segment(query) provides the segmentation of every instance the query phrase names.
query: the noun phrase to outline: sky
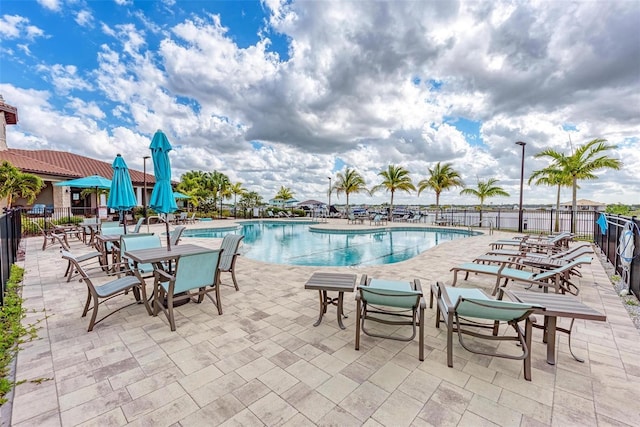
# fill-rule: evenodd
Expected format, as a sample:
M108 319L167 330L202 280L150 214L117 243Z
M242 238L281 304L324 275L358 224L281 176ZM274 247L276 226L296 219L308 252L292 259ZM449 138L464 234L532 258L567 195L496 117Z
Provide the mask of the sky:
M0 7L0 93L7 103L18 108L19 124L6 127L9 148L63 150L110 162L120 152L130 167L140 170L154 132L162 128L174 147L171 156L174 180L189 170L218 171L269 201L282 185L292 190L296 199L326 200L329 184L346 166L358 170L369 188L381 182L380 172L392 164L406 168L416 185L437 162L451 163L468 187L493 177L511 196L488 199L487 204L518 204L523 149L514 143L524 140L524 205L555 204L556 189L526 184L531 172L548 166L548 160L533 157L545 148L567 153L596 137L618 146L607 154L624 162L621 171L599 171L597 180L581 181L577 197L607 203L640 204L640 0L586 1L401 1L309 1L264 0L260 1L2 0ZM395 193L394 204L435 204L434 192ZM455 189L441 194L441 204L476 204L478 200ZM390 193L351 195L350 203L373 204L389 202ZM562 202L571 201L571 189L562 189ZM332 195L332 203L346 203L346 197Z

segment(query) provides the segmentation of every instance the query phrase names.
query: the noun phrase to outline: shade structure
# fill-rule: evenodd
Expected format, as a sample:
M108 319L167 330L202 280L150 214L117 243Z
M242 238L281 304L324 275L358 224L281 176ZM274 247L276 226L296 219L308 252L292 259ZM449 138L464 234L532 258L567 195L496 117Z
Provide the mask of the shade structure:
M94 188L96 191L96 219L98 216L98 189L110 189L112 181L102 176L98 175L92 175L86 177L60 182L53 184L56 186L63 186L79 188Z
M171 168L168 154L172 147L166 136L161 130L157 130L153 137L150 147L154 168L154 174L156 182L153 189L149 205L155 212L167 214L176 211L178 208L173 195L173 190L171 186ZM167 239L167 247L170 251L170 246L169 225L165 220Z
M137 205L137 201L135 195L132 184L129 171L125 161L119 153L112 163L113 175L109 196L107 203L107 207L116 211L123 212L131 209ZM127 230L126 217L125 215L124 226L125 235Z
M188 199L191 197L189 196L179 192L173 192L173 195L175 199Z

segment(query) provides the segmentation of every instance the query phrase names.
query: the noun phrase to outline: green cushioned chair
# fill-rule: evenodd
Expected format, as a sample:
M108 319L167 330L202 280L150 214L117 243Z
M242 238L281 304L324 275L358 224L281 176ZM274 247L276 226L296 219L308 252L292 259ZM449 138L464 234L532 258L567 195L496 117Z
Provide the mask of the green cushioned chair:
M133 234L122 235L120 238L120 249L122 256L123 262L127 262L129 269L140 274L143 277L153 277L154 266L151 263L145 264L139 264L136 266L134 262L125 258L125 252L142 249L160 248L162 245L160 237L151 233L139 233Z
M163 310L169 321L172 332L176 330L174 311L174 303L187 299L191 299L198 303L202 302L205 295L210 298L218 310L218 314L222 316L222 307L220 297L220 275L219 264L223 249L209 250L192 254L179 256L176 260L175 271L171 274L165 270L155 269L153 312L156 316L159 310ZM211 297L211 293L215 293L215 297ZM166 307L162 302L166 301Z
M62 258L68 260L73 267L78 273L87 286L87 298L83 312L81 317L85 317L89 310L92 309L92 314L87 331L92 331L95 325L120 310L134 304L141 302L145 305L147 312L151 315L151 309L148 302L144 285L138 277L130 275L118 278L99 284L93 283L98 281L99 277L88 274L90 270L80 265L78 258L69 252L62 250ZM134 301L117 309L112 311L101 319L97 320L98 309L99 305L117 296L129 293L127 292L132 291L135 297ZM102 277L108 277L108 274L102 274Z
M229 234L225 235L221 244L221 249L223 249L223 254L222 254L219 267L221 272L226 272L231 273L233 284L237 292L239 289L235 274L235 267L236 259L239 254L238 250L241 242L245 235Z
M524 376L526 380L531 380L531 342L532 324L530 317L534 310L541 308L535 305L491 299L482 291L478 289L447 287L439 283L431 286L431 293L437 297L436 328L440 327L441 322L447 326L447 363L449 367L453 367L453 332L457 332L458 338L462 347L468 351L479 354L510 359L523 360L524 368ZM520 351L512 353L488 352L485 347L473 346L463 339L464 335L495 341L514 341L520 344ZM515 331L515 335L498 335L500 322L505 322ZM519 324L521 320L525 322L524 331ZM482 333L482 329L490 329L492 333Z
M405 341L411 341L415 338L417 329L419 329L419 360L424 361L424 313L425 303L420 282L417 278L412 282L394 281L375 279L369 279L363 274L356 296L357 304L356 333L355 349L359 351L360 337L360 331L370 336ZM373 321L394 326L403 325L412 326L412 335L408 337L393 335L381 335L366 328L366 321Z

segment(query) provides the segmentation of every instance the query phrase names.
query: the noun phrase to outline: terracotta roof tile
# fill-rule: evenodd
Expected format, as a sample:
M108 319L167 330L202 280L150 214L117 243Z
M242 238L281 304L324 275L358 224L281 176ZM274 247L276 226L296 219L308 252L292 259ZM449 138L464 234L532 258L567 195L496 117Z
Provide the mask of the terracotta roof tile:
M111 179L113 172L111 162L106 162L68 152L49 150L32 150L11 149L0 152L0 160L3 153L12 153L20 156L24 158L32 159L36 162L55 168L59 168L59 173L47 172L33 170L28 172L39 173L45 173L53 175L59 175L62 177L82 177L97 174L105 177ZM130 169L131 178L134 185L142 185L144 181L144 174L136 170ZM147 174L147 184L152 185L156 182L153 174ZM14 163L14 165L26 171L26 168Z
M57 176L67 178L76 178L82 176L78 173L60 166L31 157L18 152L23 150L14 150L10 149L6 150L0 151L0 161L9 161L14 166L25 172L31 173Z

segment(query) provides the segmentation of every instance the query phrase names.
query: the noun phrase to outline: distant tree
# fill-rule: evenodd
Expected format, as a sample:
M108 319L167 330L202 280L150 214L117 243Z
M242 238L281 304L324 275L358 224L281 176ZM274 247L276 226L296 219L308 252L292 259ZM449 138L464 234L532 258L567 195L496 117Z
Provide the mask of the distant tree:
M439 161L434 168L429 168L429 178L422 180L418 183L418 196L426 189L430 189L434 191L436 195L436 215L439 208L440 200L440 196L443 191L456 187L464 187L464 183L457 171L453 169L452 164L448 163L442 165Z
M389 165L387 169L377 174L384 179L382 182L371 189L372 194L381 189L386 189L391 195L388 220L392 221L392 216L394 195L397 190L409 192L417 190L416 189L410 177L410 172L401 166Z
M605 212L610 214L626 216L629 216L632 210L630 206L618 203L616 204L611 204L606 206Z
M595 139L579 147L570 156L551 149L544 150L533 157L549 157L552 161L552 167L562 170L563 174L571 177L572 185L572 212L577 212L577 192L579 180L597 179L596 172L602 169L611 169L618 170L622 165L622 161L606 156L604 152L618 147L615 145L607 145L605 139ZM571 232L575 232L576 221L575 214L571 226Z
M237 197L238 195L242 195L247 191L242 187L242 183L238 182L239 183L232 184L229 188L229 190L234 197L234 217L236 217Z
M3 161L0 165L0 199L6 199L7 207L11 207L14 200L20 198L26 199L29 204L33 203L40 192L45 186L44 181L39 177L33 174L24 173L7 161Z
M553 165L551 165L541 170L534 171L528 181L530 185L533 181L537 185L557 186L556 209L556 213L554 230L559 233L559 217L561 189L563 187L572 187L572 178L561 169Z
M280 200L283 206L284 207L285 202L294 198L294 193L290 188L283 186L281 186L274 198L274 200Z
M489 198L499 196L503 196L507 197L510 195L505 190L500 187L495 185L499 180L492 178L486 181L478 180L476 188L467 188L463 189L460 193L462 195L471 195L476 196L479 200L480 204L479 208L480 212L480 223L482 220L482 209L484 205L485 200Z
M357 170L346 167L344 172L338 172L336 176L336 181L332 188L336 193L338 198L343 192L346 196L346 211L348 215L350 211L349 204L350 195L364 192L369 193L364 179Z

